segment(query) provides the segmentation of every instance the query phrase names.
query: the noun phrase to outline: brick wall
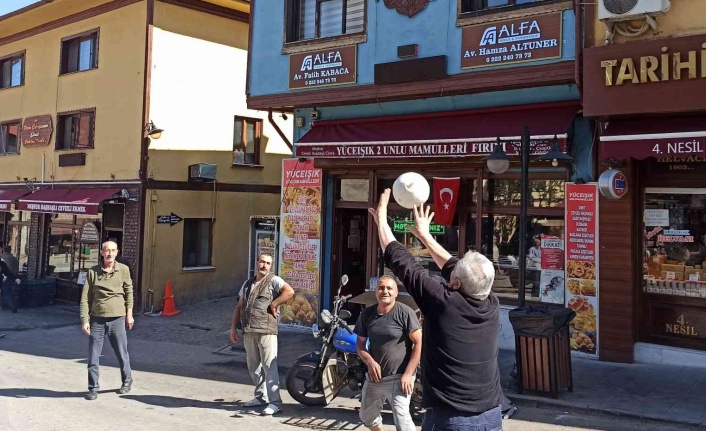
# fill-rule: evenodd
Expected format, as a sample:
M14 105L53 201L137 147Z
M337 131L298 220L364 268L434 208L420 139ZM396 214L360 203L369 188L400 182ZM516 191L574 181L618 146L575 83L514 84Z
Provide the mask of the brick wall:
M133 272L132 276L134 288L133 294L134 296L135 312L139 310L142 304L141 285L140 280L142 275L137 272L139 267L139 260L141 257L140 230L140 208L139 201L127 201L125 205L123 241L121 253L131 262ZM131 196L140 196L140 187L128 189Z
M41 213L32 213L30 220L28 244L29 250L27 264L27 278L30 279L40 278L44 259L43 253L47 248L48 237L45 233L47 225L47 220L45 214Z

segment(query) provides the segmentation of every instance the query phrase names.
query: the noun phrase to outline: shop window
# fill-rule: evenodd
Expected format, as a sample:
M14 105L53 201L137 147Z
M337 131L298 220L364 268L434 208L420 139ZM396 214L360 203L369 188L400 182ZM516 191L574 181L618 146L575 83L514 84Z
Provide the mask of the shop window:
M211 267L212 235L212 219L184 219L183 249L183 268L206 267Z
M561 179L550 179L548 180L530 180L528 206L539 208L564 207L564 193L565 181ZM483 197L484 205L515 206L519 206L521 202L521 191L519 179L489 179L484 181L484 192Z
M336 192L336 199L340 201L357 202L368 202L369 194L369 179L340 179L338 182Z
M0 59L0 89L20 86L24 84L24 72L25 54L23 52L18 54L14 54Z
M262 135L262 120L258 119L239 117L235 117L234 124L233 149L233 165L260 165L260 147Z
M643 218L644 264L644 292L667 295L706 298L706 199L706 189L647 189L645 194Z
M289 0L287 4L287 42L291 42L359 33L364 32L365 16L365 0Z
M61 114L57 116L57 127L56 150L62 150L85 149L94 148L95 110L88 110Z
M494 263L496 270L496 275L493 287L494 293L501 298L514 300L518 298L519 290L519 260L519 215L484 215L482 223L482 243L481 252ZM564 238L564 221L562 216L535 217L531 216L528 219L526 246L525 300L538 302L543 289L548 286L541 286L542 272L550 270L542 261L541 235L553 237ZM561 285L563 290L563 279Z
M413 225L414 221L414 217L412 211L388 211L388 219L396 239L402 243L419 264L432 276L441 276L441 269L435 264L428 251L418 239L408 230L408 226ZM436 241L453 256L458 257L459 242L459 234L458 221L454 220L452 226L445 226L432 223L430 227L430 231ZM388 269L384 272L390 273Z
M523 5L530 5L534 3L540 3L552 0L461 0L461 13L470 13L484 11L492 11L496 8L502 10L514 7L519 7Z
M19 273L26 273L27 262L29 251L29 231L31 212L23 211L9 211L6 227L7 231L6 244L11 246L11 253L19 260Z
M95 225L98 232L100 232L100 218L85 216L76 216L68 214L56 214L52 216L48 246L48 261L46 267L46 275L77 282L79 277L79 273L99 264L101 260L100 251L100 238L95 238L92 234L90 239L82 235L86 222Z
M6 123L0 124L0 155L14 155L19 154L19 140L21 124L20 122L10 122Z
M61 74L65 74L93 69L98 67L98 30L94 30L83 34L66 38L62 40L61 49Z

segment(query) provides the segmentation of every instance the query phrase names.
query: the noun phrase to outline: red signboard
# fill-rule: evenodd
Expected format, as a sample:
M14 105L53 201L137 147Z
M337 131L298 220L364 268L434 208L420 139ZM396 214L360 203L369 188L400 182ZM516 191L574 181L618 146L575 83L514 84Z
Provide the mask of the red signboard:
M533 17L525 17L511 20L474 25L462 28L462 36L461 47L462 53L461 68L483 67L541 60L561 57L562 41L562 11Z
M290 55L289 78L289 89L297 89L312 88L343 84L355 83L357 75L356 66L357 60L356 56L357 46L342 47L324 50L312 51L299 54Z
M566 183L565 192L565 225L566 233L565 237L566 275L566 306L577 312L576 316L570 324L571 336L571 349L591 356L598 355L598 328L599 306L598 295L599 291L598 262L598 212L599 192L597 183L587 184Z
M22 126L20 136L21 145L25 147L37 147L46 146L49 144L53 130L52 121L52 117L49 115L45 115L41 116L29 117L24 120Z
M465 141L415 141L343 143L321 144L297 144L295 150L295 157L342 158L402 157L440 157L477 156L490 154L497 143L495 138L488 138ZM532 156L545 154L551 150L551 141L547 139L533 139L530 144ZM517 155L520 142L512 142L504 141L502 145L507 155ZM565 138L557 138L561 149L565 148Z
M279 323L306 326L312 326L317 320L320 273L322 189L322 170L315 168L312 160L284 159L282 169L282 181L281 220L279 240L279 275L295 289L295 297L284 305Z

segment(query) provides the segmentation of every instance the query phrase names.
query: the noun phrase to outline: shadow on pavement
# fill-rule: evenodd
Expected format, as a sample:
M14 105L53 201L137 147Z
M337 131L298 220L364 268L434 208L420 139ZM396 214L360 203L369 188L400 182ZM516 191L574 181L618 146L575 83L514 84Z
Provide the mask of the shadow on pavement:
M5 388L0 390L0 397L17 398L83 398L87 391L76 392L62 391L55 391L37 388ZM113 390L106 390L98 391L99 394L108 393L114 393L117 389Z

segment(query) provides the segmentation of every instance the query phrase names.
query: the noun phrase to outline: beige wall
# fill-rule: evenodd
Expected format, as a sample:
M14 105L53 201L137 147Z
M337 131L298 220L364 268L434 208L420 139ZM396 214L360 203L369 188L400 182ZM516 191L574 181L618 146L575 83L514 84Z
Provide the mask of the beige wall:
M672 36L679 36L702 33L706 30L706 1L702 0L671 0L671 9L664 14L659 14L656 19L657 23L657 34L650 29L644 34L638 37L626 37L616 33L612 43L620 44L633 41L667 37ZM596 46L601 46L605 44L607 25L597 20L594 33ZM641 22L635 22L635 25L640 26Z
M160 139L150 141L149 173L155 180L187 181L187 165L200 162L218 164L218 181L225 182L279 184L282 158L292 153L267 120L267 112L246 110L245 94L248 24L158 2L155 9L155 27L153 37L153 62L150 101L150 118L165 131ZM235 115L263 119L262 158L264 169L232 168L233 120ZM285 121L275 114L279 127L291 137L292 120Z
M279 206L279 195L250 193L152 190L153 198L148 197L146 215L147 219L145 239L145 286L153 286L155 309L161 309L167 280L171 281L177 306L220 296L235 295L247 276L248 265L249 218L251 214L264 215L277 215L273 210ZM213 270L183 271L182 264L184 222L171 226L167 224L156 225L156 215L168 215L173 212L183 218L211 218L214 214L212 260ZM145 287L143 300L147 300Z
M267 113L247 110L245 99L248 25L244 23L158 2L155 7L150 97L150 119L164 131L161 138L150 142L148 173L153 180L188 182L187 166L197 163L212 163L218 165L217 182L224 183L280 185L281 158L290 157L291 152L267 120ZM249 219L251 215L277 215L280 203L280 194L171 190L150 190L156 200L148 197L145 225L143 291L150 287L154 289L154 307L161 310L166 281L171 280L177 305L223 296L236 294L248 274L248 251ZM183 271L182 262L184 222L173 226L156 224L157 215L168 215L173 212L183 218L210 218L215 214L212 251L213 270ZM263 119L262 168L232 167L233 128L235 115ZM278 114L274 116L283 131L291 136L292 120L284 121Z
M141 2L11 43L0 47L0 56L26 49L25 86L0 90L0 121L50 114L55 129L49 146L37 148L21 148L21 155L0 157L0 182L12 182L23 177L58 181L111 180L111 175L117 180L138 178L142 115L146 4ZM87 149L86 165L78 167L58 167L58 155L68 153L54 151L56 131L56 113L61 112L96 107L94 149ZM100 28L98 68L68 75L59 76L61 38L97 28ZM42 19L53 20L48 14L57 7L80 2L58 1L49 5L49 9L39 8ZM25 19L24 15L0 22L2 29L8 20L15 26L17 21ZM85 1L85 5L103 3L99 1ZM42 173L42 158L45 158L45 169Z

